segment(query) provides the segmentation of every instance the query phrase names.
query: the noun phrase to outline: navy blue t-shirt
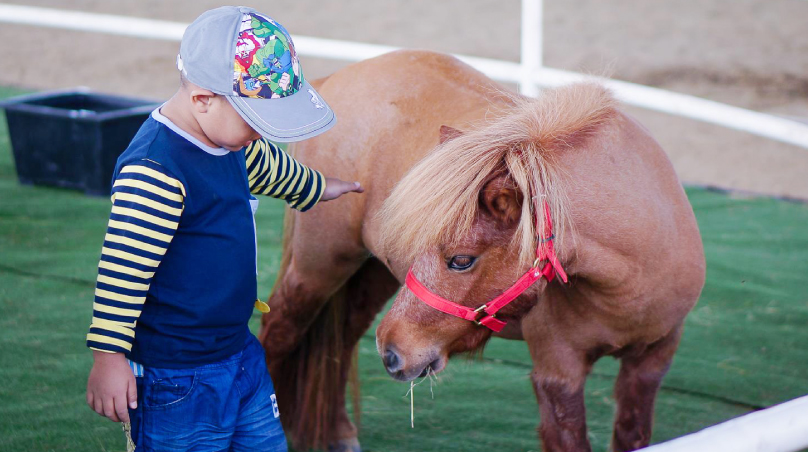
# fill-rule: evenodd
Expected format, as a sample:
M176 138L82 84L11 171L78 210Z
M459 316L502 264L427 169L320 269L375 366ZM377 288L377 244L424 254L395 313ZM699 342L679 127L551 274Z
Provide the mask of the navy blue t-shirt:
M247 324L257 298L256 277L257 254L253 210L258 204L250 192L267 194L284 199L295 208L306 210L318 201L325 186L322 175L301 165L268 142L256 142L245 151L234 152L205 146L155 111L118 160L113 179L113 207L101 257L92 324L87 339L88 346L97 350L126 353L129 359L147 367L184 368L220 361L242 349L248 333Z

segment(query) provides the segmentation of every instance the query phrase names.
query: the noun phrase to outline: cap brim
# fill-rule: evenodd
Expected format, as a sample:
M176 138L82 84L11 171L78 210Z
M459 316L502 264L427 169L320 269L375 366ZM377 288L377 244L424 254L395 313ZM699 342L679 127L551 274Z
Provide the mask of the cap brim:
M299 91L292 95L281 98L263 99L235 96L226 96L228 100L235 109L247 122L253 129L269 140L281 142L292 142L304 140L313 137L330 129L336 122L335 114L329 106L307 81L304 81Z

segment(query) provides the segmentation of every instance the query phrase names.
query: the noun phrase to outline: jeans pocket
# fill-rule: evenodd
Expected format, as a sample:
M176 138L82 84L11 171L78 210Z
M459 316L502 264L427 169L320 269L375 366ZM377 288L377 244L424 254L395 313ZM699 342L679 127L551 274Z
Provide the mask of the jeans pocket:
M147 403L146 408L153 409L159 409L177 405L189 398L195 387L197 378L195 373L192 375L174 376L161 378L156 379L148 383L148 394L145 399Z

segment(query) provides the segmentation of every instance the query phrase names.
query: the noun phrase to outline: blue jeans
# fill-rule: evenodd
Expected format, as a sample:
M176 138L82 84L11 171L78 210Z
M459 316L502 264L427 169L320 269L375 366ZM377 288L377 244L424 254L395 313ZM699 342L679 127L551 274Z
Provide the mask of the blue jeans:
M131 434L136 446L136 451L257 451L287 452L287 444L280 422L274 387L266 367L264 350L251 333L243 350L223 361L188 369L143 368L143 377L136 377L138 400L137 410L129 410L132 429Z

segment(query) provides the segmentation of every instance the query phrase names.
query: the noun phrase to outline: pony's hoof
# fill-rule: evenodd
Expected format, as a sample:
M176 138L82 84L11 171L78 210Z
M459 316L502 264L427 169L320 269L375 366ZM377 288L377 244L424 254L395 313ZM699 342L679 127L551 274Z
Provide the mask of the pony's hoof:
M354 437L355 438L342 439L328 446L328 452L361 452L361 448L358 439Z

